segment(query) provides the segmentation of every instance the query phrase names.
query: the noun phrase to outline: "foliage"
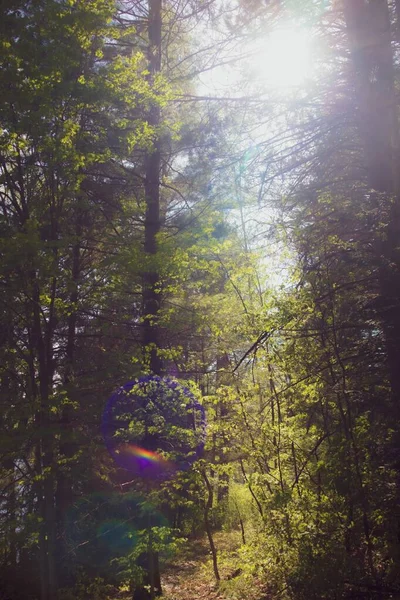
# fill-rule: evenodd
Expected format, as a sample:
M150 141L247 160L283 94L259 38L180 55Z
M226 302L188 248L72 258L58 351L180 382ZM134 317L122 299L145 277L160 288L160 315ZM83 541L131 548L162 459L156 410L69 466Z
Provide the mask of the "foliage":
M285 105L268 95L197 98L193 75L217 63L224 48L256 33L281 14L274 3L240 3L233 8L218 2L158 2L19 0L3 2L1 9L0 250L1 533L1 597L51 599L80 598L104 598L122 585L144 596L152 576L150 562L164 561L180 550L183 539L208 535L213 571L224 593L232 598L262 596L287 600L395 597L399 592L399 377L400 303L397 97L398 79L398 7L386 2L302 2L302 15L325 40L325 61L308 93ZM168 476L132 469L131 449L163 464ZM280 247L289 255L286 281L269 276ZM217 38L193 50L190 30L209 28ZM234 548L218 547L225 535L236 540ZM299 6L282 2L287 14L298 14ZM353 19L356 3L364 18Z

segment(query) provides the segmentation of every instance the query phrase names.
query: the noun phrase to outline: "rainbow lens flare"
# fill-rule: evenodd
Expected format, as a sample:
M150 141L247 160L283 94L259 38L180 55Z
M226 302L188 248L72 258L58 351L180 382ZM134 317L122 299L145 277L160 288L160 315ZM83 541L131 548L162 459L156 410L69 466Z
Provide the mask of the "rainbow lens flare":
M174 463L155 451L151 451L133 444L124 444L115 448L115 455L124 456L127 462L130 458L137 462L138 465L141 470L149 469L153 466L161 467L167 470L174 470Z
M204 408L196 399L192 391L172 377L147 376L130 382L118 389L109 399L103 415L103 435L107 448L117 465L142 478L164 479L169 477L179 470L187 469L202 453L205 441L206 427Z

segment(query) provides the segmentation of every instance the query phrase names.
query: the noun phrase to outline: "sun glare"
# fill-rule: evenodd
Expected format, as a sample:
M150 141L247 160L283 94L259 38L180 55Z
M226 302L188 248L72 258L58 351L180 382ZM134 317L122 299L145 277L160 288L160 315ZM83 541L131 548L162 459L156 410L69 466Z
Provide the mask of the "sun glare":
M311 48L310 33L294 28L281 28L273 31L264 37L255 41L254 46L251 50L250 68L252 77L256 80L273 88L279 88L296 87L304 84L311 74L313 64Z
M234 49L231 57L225 57L231 64L220 64L202 74L200 78L199 89L202 93L226 93L230 96L241 96L249 91L249 87L262 92L267 90L286 96L292 91L305 86L312 77L317 64L316 57L316 45L311 31L287 22L281 24L271 31L258 35L250 41L246 40Z

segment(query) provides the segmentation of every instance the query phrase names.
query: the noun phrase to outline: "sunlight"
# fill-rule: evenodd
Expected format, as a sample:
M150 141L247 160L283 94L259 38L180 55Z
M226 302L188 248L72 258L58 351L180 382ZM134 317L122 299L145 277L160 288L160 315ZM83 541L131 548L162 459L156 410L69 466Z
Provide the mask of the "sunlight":
M313 65L310 32L290 27L275 30L262 38L258 39L252 44L250 64L250 73L254 80L274 88L296 87L304 84L311 74Z

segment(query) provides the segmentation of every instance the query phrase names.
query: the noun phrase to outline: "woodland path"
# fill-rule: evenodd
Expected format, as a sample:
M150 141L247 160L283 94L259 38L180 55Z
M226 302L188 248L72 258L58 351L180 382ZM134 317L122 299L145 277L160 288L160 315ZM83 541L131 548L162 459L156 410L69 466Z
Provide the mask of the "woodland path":
M238 567L237 558L228 562L228 567L226 561L219 561L219 568L221 579L220 586L216 584L213 571L210 548L206 537L192 541L188 542L182 553L171 561L166 567L162 575L163 595L163 600L268 600L265 592L257 581L253 579L249 590L249 585L242 587L234 576ZM229 554L232 558L240 542L240 534L235 532L228 533L220 532L214 534L214 540L218 553Z
M266 600L270 598L257 580L252 580L250 585L241 586L237 578L232 579L232 575L238 567L237 560L228 561L229 567L226 566L226 561L220 561L219 567L221 579L220 586L216 584L212 566L210 547L206 536L202 538L188 541L178 555L170 559L163 569L162 576L163 600ZM240 534L219 532L214 534L214 541L219 553L228 554L232 557L239 544ZM113 598L113 600L131 600L131 594L124 592Z
M214 600L217 598L224 598L217 586L209 565L210 561L210 551L207 539L203 538L189 543L180 557L178 557L168 565L163 574L162 579L164 598L167 600L198 600L203 599Z

